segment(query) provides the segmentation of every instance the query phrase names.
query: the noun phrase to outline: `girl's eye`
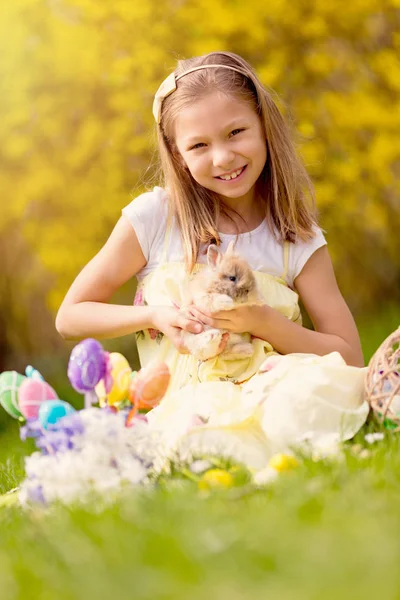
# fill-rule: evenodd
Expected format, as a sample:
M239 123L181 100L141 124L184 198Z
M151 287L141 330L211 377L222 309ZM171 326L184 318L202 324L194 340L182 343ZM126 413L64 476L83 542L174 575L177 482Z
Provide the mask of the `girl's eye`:
M197 149L202 147L206 145L203 143L198 143L196 144L192 147L189 149L192 150Z
M239 128L234 130L231 133L231 135L236 135L241 132L245 130L243 128Z

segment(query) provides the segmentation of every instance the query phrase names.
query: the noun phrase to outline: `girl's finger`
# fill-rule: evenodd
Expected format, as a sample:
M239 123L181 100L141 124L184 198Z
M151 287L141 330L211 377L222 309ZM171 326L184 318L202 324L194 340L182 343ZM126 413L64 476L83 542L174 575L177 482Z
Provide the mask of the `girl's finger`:
M191 308L189 307L187 307L183 309L180 309L179 314L185 318L189 320L199 321L199 320L193 312Z
M182 354L187 354L190 352L189 351L184 344L183 340L182 339L182 332L181 328L173 327L171 332L169 336L171 341L174 345L179 353Z
M188 310L193 318L203 323L204 317L211 316L204 313L203 313L198 309L194 307L190 307Z
M189 350L185 347L183 343L179 342L175 345L180 354L189 354Z
M192 333L199 333L203 331L203 327L202 324L196 321L180 315L177 320L177 325L179 328Z
M204 325L212 327L217 327L213 324L215 320L210 316L200 315L202 316L196 317L196 319Z
M215 319L227 320L231 320L233 315L234 308L230 309L226 310L213 312L210 316Z
M229 339L229 333L224 333L221 340L218 350L219 353L222 353L226 346Z
M230 329L230 322L225 320L209 318L204 318L204 324L212 328L219 329L226 329L226 330Z

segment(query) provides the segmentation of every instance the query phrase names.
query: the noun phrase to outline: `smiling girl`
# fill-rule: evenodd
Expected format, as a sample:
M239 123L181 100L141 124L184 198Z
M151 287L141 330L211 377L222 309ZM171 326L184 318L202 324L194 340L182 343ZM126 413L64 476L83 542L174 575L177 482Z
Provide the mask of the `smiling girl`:
M338 351L347 364L362 367L363 360L359 337L353 318L338 288L325 239L317 223L312 184L296 153L286 125L270 94L244 59L230 52L216 52L180 62L160 87L154 100L153 111L157 124L161 170L160 186L139 196L126 207L105 245L76 278L60 307L56 323L58 331L67 339L80 339L86 337L107 338L136 333L142 366L155 357L166 360L172 373L170 393L189 384L220 382L240 385L252 378L269 354L305 353L320 356ZM240 307L212 314L201 312L195 307L184 317L179 309L188 277L205 267L207 246L215 242L224 252L233 239L237 253L248 261L265 299L265 305ZM182 342L181 330L199 333L204 325L253 335L254 355L235 361L224 361L221 354L201 364L188 354ZM119 306L108 303L114 292L134 275L139 282L134 306ZM302 327L299 306L299 296L313 323L314 331ZM213 396L212 387L206 393Z

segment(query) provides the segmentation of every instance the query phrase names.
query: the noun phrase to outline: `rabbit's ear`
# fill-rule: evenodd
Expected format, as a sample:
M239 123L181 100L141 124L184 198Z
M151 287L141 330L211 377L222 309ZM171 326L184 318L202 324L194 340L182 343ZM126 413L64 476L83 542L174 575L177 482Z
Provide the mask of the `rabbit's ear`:
M219 249L215 244L212 244L208 247L207 252L207 261L209 266L215 268L219 263L222 257L221 253Z
M230 254L234 253L235 242L233 239L229 244L228 246L225 254Z

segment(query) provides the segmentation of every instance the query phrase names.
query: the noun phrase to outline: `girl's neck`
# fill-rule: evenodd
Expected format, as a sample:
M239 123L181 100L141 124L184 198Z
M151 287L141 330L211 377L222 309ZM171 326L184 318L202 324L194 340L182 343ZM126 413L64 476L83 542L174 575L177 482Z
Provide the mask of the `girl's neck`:
M254 201L251 205L243 205L239 203L235 206L225 203L231 218L221 215L217 224L217 228L220 233L227 234L239 234L251 231L257 228L265 218L265 213L262 204ZM230 212L230 210L234 211L236 212Z

